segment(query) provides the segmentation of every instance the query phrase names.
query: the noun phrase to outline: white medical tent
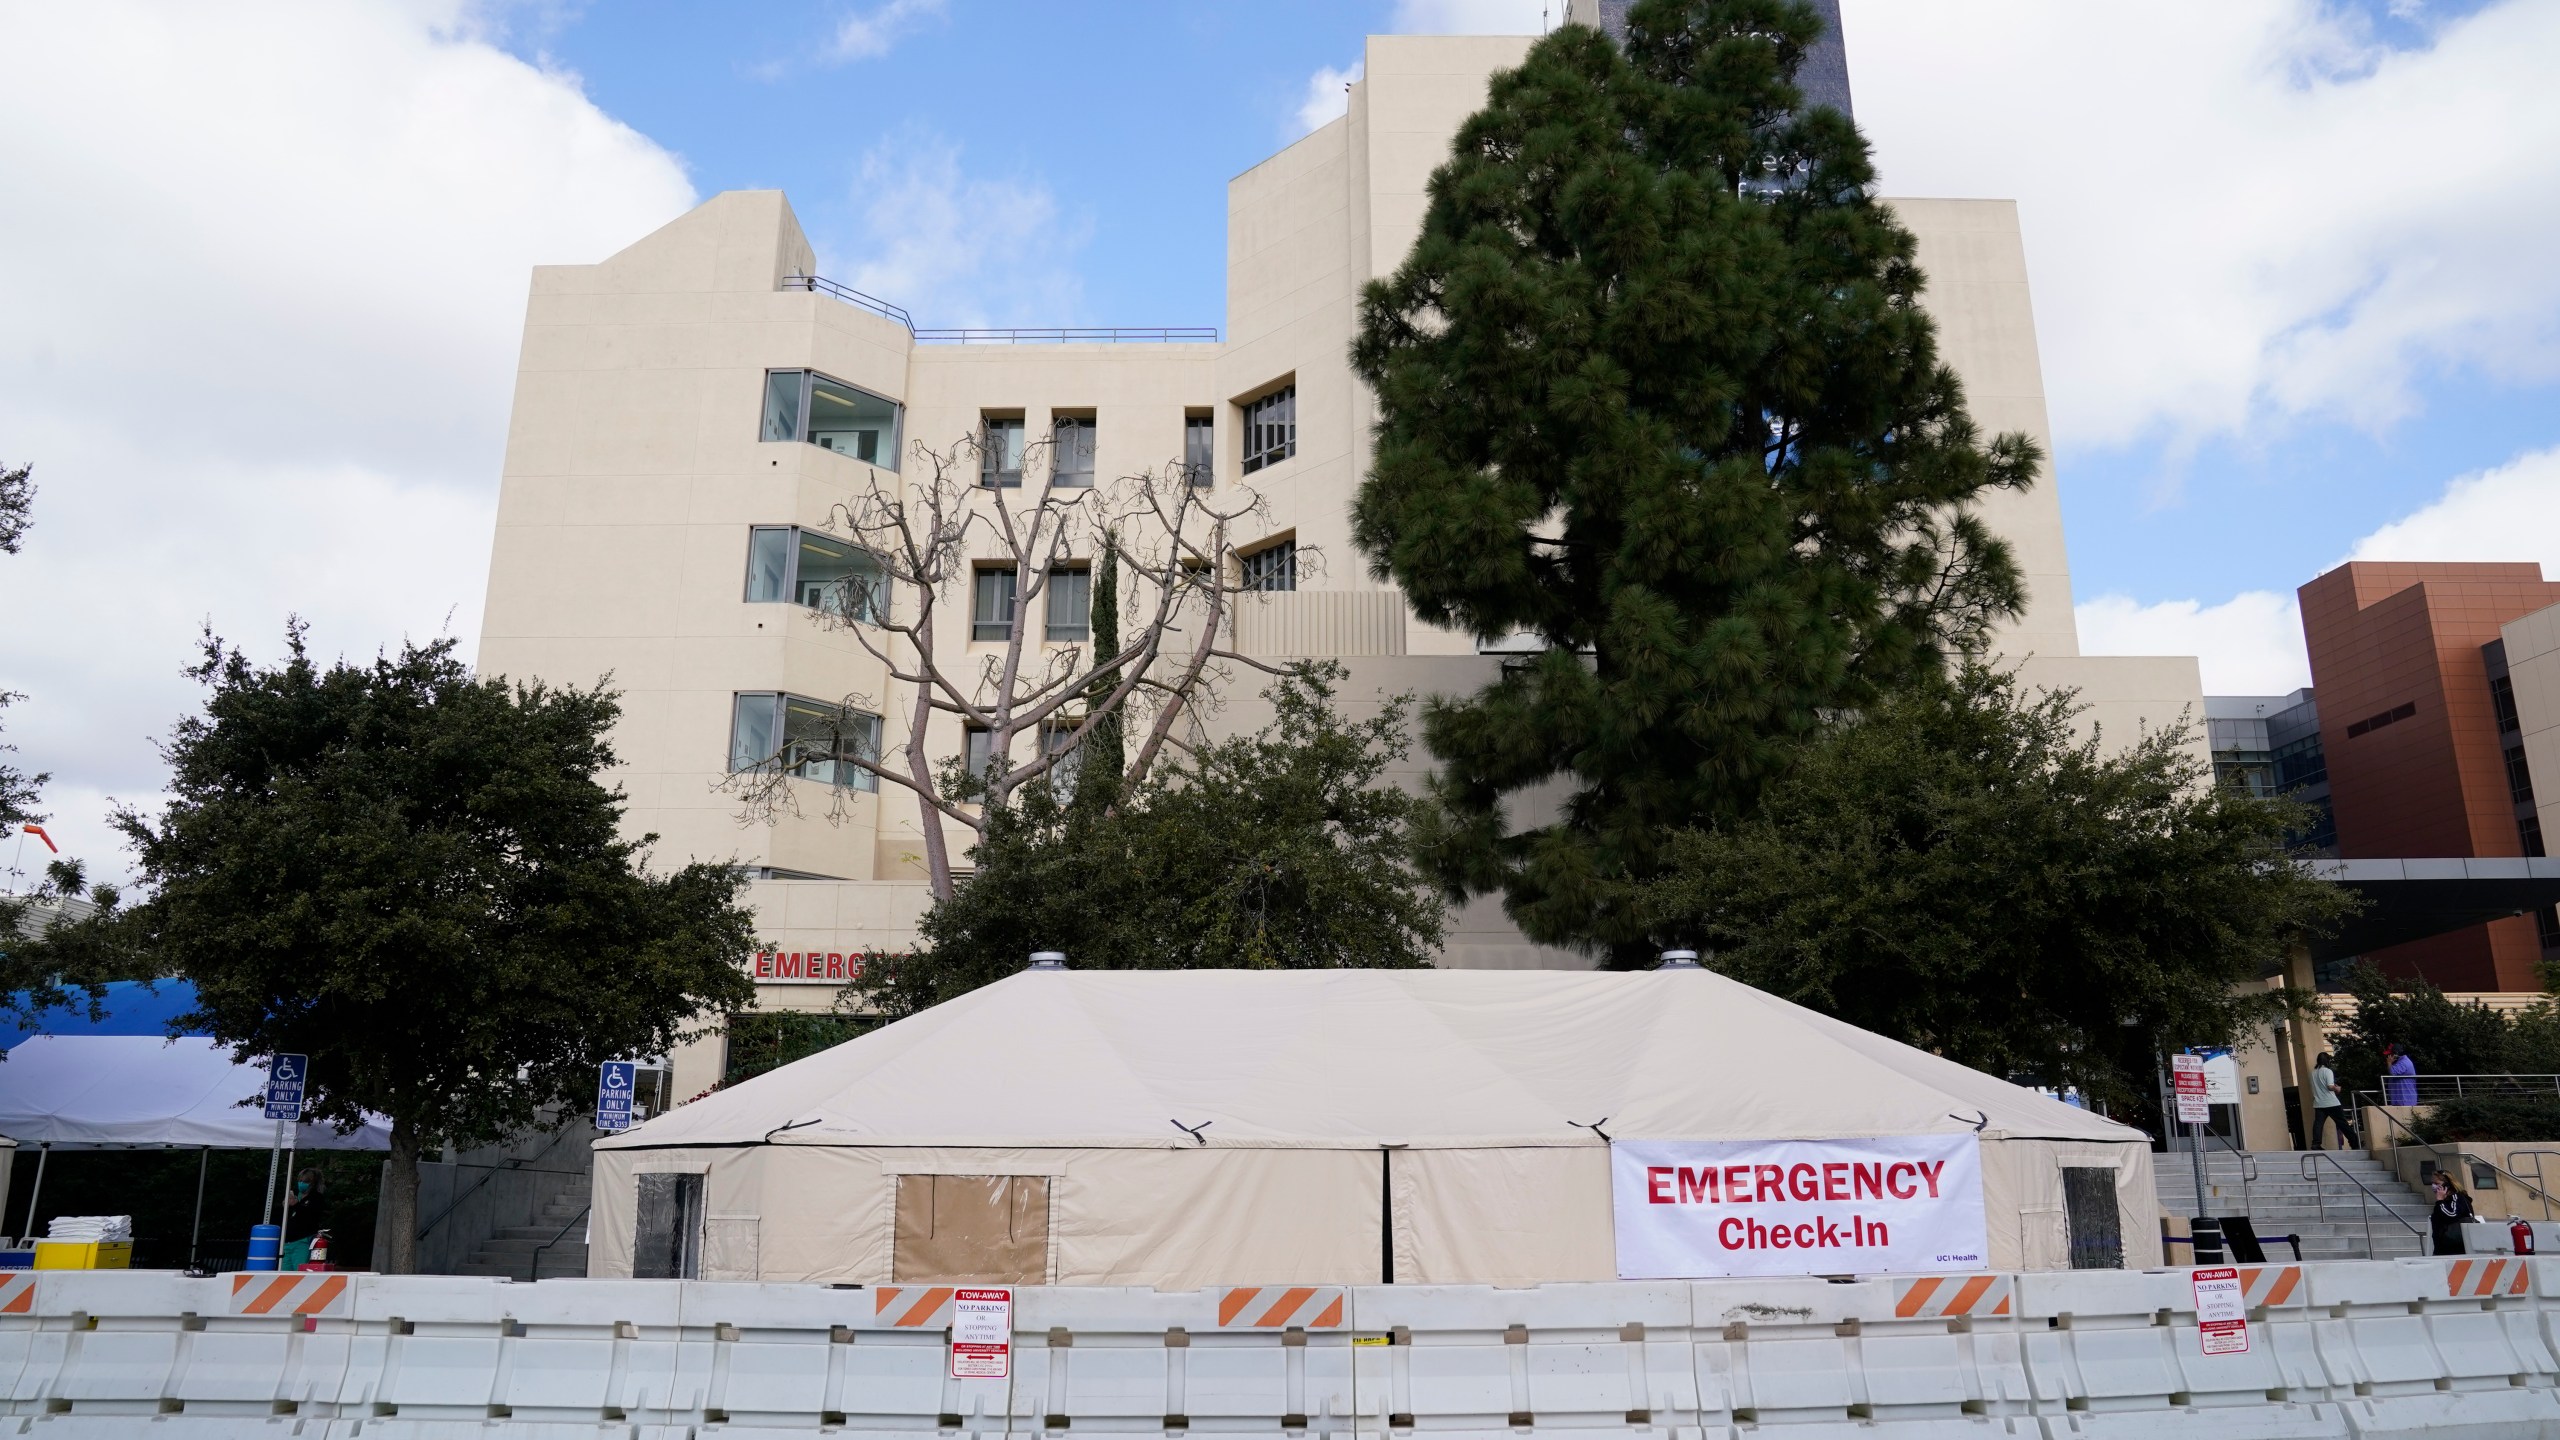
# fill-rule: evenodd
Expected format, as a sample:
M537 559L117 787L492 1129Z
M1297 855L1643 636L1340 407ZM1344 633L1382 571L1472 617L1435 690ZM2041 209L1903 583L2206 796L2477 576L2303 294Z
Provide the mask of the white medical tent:
M957 1277L1059 1284L1376 1283L1468 1283L1516 1284L1616 1278L1608 1140L1834 1139L1972 1133L1979 1137L1991 1268L2059 1268L2069 1263L2063 1166L2111 1170L2126 1265L2161 1264L2148 1137L2140 1132L1695 968L1635 973L1403 970L1094 972L1031 970L661 1115L596 1147L591 1274L686 1273L708 1278L880 1283Z
M10 1048L0 1067L0 1131L24 1145L69 1149L160 1147L267 1149L277 1135L275 1123L262 1118L264 1067L235 1063L227 1048L204 1036L32 1035ZM388 1122L376 1119L343 1136L325 1124L303 1123L291 1137L297 1149L388 1150Z

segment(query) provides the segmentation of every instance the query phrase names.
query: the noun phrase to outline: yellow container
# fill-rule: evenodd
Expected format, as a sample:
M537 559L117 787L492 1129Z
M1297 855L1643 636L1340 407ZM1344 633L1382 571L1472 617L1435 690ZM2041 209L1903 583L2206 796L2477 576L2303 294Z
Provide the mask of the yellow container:
M39 1239L35 1243L34 1268L40 1270L67 1270L130 1269L132 1242L86 1242Z

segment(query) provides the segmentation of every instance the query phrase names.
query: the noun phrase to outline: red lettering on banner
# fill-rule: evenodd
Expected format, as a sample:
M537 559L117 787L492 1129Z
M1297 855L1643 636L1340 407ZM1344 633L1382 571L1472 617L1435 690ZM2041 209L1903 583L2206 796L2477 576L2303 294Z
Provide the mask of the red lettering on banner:
M1783 1224L1770 1229L1766 1232L1768 1248L1779 1249L1789 1248L1790 1243L1790 1233Z
M1756 1192L1754 1199L1779 1200L1784 1199L1784 1173L1781 1167L1776 1165L1762 1165L1753 1167Z
M1648 1203L1657 1205L1674 1203L1667 1187L1674 1172L1670 1167L1647 1167L1647 1193Z
M1845 1192L1848 1166L1844 1163L1834 1162L1822 1165L1823 1187L1822 1198L1827 1201L1836 1201L1850 1198Z
M1787 1193L1791 1198L1801 1201L1812 1201L1820 1198L1816 1167L1810 1164L1800 1163L1793 1166L1788 1172Z
M1852 1215L1845 1225L1824 1217L1790 1226L1786 1224L1771 1225L1735 1215L1718 1223L1715 1234L1720 1247L1729 1250L1809 1249L1882 1247L1888 1245L1888 1228L1883 1224Z
M1678 1191L1681 1204L1708 1203L1715 1198L1713 1194L1716 1172L1714 1168L1696 1169L1682 1166L1678 1172Z
M1726 1203L1747 1203L1750 1198L1745 1192L1745 1187L1751 1176L1751 1167L1743 1165L1727 1166L1723 1171Z
M1916 1167L1908 1162L1897 1162L1890 1167L1886 1176L1886 1187L1891 1197L1899 1199L1912 1199L1918 1194L1918 1186L1911 1184L1910 1179L1916 1172Z
M1938 1198L1938 1177L1944 1166L1943 1160L1934 1162L1920 1162L1916 1167L1924 1180L1931 1198Z
M1883 1199L1882 1175L1884 1166L1879 1162L1857 1162L1852 1164L1853 1193L1851 1199Z

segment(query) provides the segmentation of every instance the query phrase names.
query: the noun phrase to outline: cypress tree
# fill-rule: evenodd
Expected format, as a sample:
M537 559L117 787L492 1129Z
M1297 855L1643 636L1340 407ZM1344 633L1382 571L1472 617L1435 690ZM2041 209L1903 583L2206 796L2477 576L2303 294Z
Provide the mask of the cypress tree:
M1354 538L1376 574L1398 582L1421 618L1488 638L1529 636L1531 652L1481 691L1427 708L1438 817L1420 836L1433 877L1455 894L1497 892L1529 937L1634 959L1656 942L1630 898L1678 829L1743 815L1826 714L1857 707L1939 669L2022 603L2014 560L1968 509L1986 491L2030 484L2041 457L2025 436L1980 437L1922 309L1913 238L1874 197L1866 145L1837 110L1805 107L1791 79L1821 22L1792 0L1644 0L1632 10L1624 50L1590 27L1562 26L1495 82L1431 181L1421 237L1399 271L1367 287L1352 359L1377 398L1374 462L1354 505ZM1550 820L1506 818L1527 789L1560 783L1567 795Z
M1079 816L1090 818L1115 808L1121 795L1125 760L1123 710L1115 706L1097 718L1082 744L1072 805ZM1090 598L1090 618L1093 654L1098 659L1107 658L1121 649L1116 535L1106 531ZM1098 709L1105 702L1119 677L1115 674L1096 678L1088 690L1088 701Z

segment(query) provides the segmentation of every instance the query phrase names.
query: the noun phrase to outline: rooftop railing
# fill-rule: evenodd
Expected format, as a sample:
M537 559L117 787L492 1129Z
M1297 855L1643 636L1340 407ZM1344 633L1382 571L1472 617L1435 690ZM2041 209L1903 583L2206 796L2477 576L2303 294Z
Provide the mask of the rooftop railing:
M1013 327L916 330L914 334L918 343L997 344L1134 343L1216 343L1220 332L1214 327Z
M899 323L914 334L915 328L910 314L902 308L844 285L811 274L793 274L783 277L780 288L785 291L802 291L823 294L868 310Z

